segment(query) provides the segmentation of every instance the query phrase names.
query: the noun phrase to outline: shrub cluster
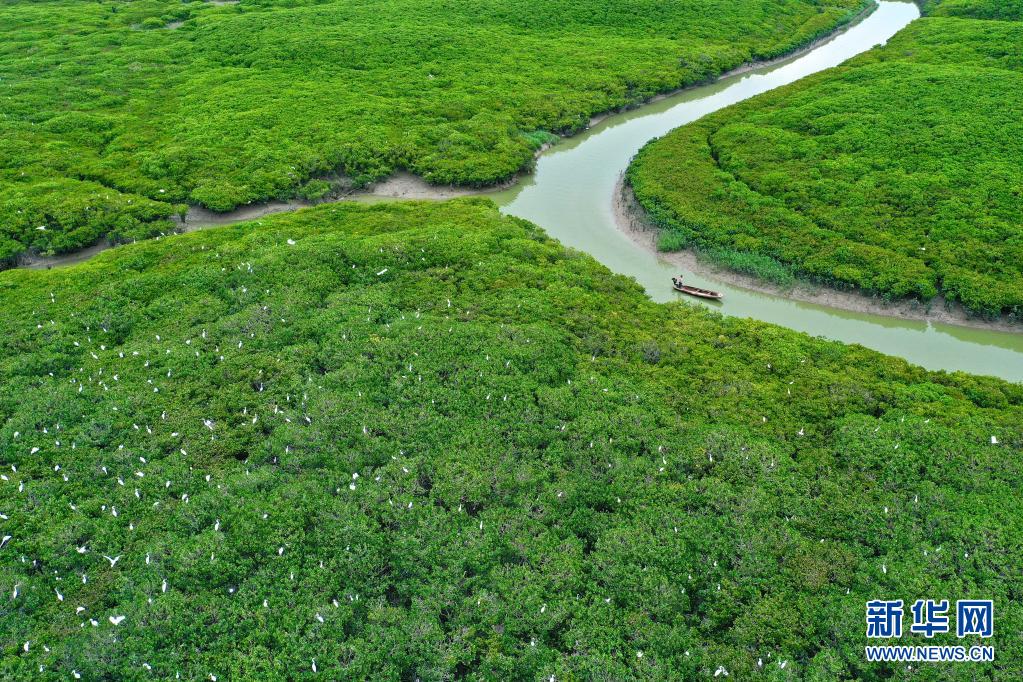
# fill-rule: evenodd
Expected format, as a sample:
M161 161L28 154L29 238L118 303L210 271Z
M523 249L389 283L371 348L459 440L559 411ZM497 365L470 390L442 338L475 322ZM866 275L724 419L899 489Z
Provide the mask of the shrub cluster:
M136 234L135 223L163 219L149 202L201 204L218 212L261 200L317 195L324 187L308 180L341 173L360 186L404 168L436 184L484 185L506 180L531 163L536 149L557 134L581 130L593 114L627 106L661 92L710 78L747 60L783 53L849 20L868 0L740 0L710 3L687 0L486 0L469 3L415 0L289 0L248 0L235 4L172 0L47 0L5 0L0 35L0 264L27 249L47 253L74 250L122 230Z
M0 273L0 536L11 536L0 548L0 679L120 679L370 679L374 680L709 679L722 667L736 680L917 680L917 670L864 662L864 601L876 598L994 598L996 662L967 671L989 680L1023 676L1022 585L1023 386L958 374L929 373L892 357L677 303L653 304L635 283L548 239L533 225L500 215L491 202L475 199L450 202L323 206L262 221L119 247L73 269ZM953 636L919 643L960 643Z

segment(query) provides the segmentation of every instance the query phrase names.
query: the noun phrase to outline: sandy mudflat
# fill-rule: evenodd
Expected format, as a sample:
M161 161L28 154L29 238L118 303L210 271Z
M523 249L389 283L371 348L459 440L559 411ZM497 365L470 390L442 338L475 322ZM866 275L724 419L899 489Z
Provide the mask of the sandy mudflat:
M487 191L493 191L499 187L492 187L483 189L468 187L430 185L420 177L407 172L399 172L379 182L373 184L368 190L356 193L352 196L366 195L377 197L401 199L436 199L440 200L481 194Z

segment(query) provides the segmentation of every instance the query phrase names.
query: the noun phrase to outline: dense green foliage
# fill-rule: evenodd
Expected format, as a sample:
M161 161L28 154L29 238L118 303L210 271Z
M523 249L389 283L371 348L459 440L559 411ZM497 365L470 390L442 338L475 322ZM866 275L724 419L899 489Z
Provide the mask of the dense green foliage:
M0 551L0 677L7 679L170 679L292 679L318 676L327 679L704 679L724 665L731 679L882 680L1018 679L1023 673L1023 582L1023 386L963 375L934 374L873 352L679 304L654 305L639 287L479 199L435 204L329 205L267 220L121 247L68 270L0 273L0 534L13 536ZM882 666L863 662L865 599L995 598L997 662L987 666Z
M921 3L927 13L934 16L953 16L989 19L1023 21L1023 0L925 0Z
M628 175L639 202L668 234L666 245L687 245L771 258L800 276L888 297L932 298L939 292L973 312L990 316L1023 313L1023 23L924 17L887 43L838 67L719 112L653 142L638 155ZM987 7L1001 3L958 3L948 0L934 10L985 15Z
M105 237L125 241L166 231L175 208L167 202L198 203L219 211L262 199L296 196L319 198L331 189L319 176L341 172L360 184L405 168L435 183L485 184L505 179L532 162L534 152L552 133L578 130L596 113L635 103L661 91L704 80L748 60L781 54L846 22L865 5L865 0L487 0L465 3L440 0L247 0L229 5L173 0L7 0L0 2L0 267L25 250L65 253Z

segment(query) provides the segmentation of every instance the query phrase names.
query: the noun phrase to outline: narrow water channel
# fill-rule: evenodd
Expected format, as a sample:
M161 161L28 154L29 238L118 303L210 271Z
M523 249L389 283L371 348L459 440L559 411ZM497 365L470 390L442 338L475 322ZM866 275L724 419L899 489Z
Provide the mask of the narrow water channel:
M590 254L614 271L634 277L656 301L669 301L681 296L670 288L670 278L679 268L652 253L622 232L616 224L613 208L616 186L633 155L649 140L724 107L836 65L886 40L919 16L917 5L907 2L880 2L876 11L847 30L803 55L673 95L629 112L608 117L583 134L564 140L539 158L535 172L506 191L488 194L505 212L535 222L560 241ZM724 302L707 304L728 315L756 318L818 336L863 345L932 369L960 370L1023 382L1023 333L993 331L840 310L743 289L712 277L687 275L686 282L724 292Z
M588 253L612 270L635 278L654 300L665 302L682 297L670 288L670 278L680 269L619 230L613 209L619 182L633 155L649 140L729 105L834 66L889 39L920 15L913 2L882 1L871 15L805 53L660 99L628 112L608 116L585 133L563 140L539 157L534 173L525 176L507 190L479 192L494 200L504 212L535 222L564 244ZM839 309L745 289L708 275L686 274L687 283L724 292L724 302L707 304L725 314L753 318L847 343L856 343L934 370L958 370L1023 382L1023 333L970 328ZM196 207L189 212L185 230L204 229L303 208L306 202L290 201L248 206L221 215ZM101 244L74 254L39 259L26 267L57 267L85 261L109 246ZM362 194L351 199L370 202L394 199ZM687 303L699 304L694 299L682 296Z

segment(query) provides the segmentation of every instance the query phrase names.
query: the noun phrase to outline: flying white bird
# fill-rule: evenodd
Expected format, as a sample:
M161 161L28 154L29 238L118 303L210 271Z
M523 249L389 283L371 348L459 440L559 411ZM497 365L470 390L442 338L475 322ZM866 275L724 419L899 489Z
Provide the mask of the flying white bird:
M116 626L120 624L126 617L122 615L120 616L110 616L108 619L112 624Z
M104 555L103 555L105 559L107 559L110 564L112 569L121 558L122 554L112 558L108 556Z

